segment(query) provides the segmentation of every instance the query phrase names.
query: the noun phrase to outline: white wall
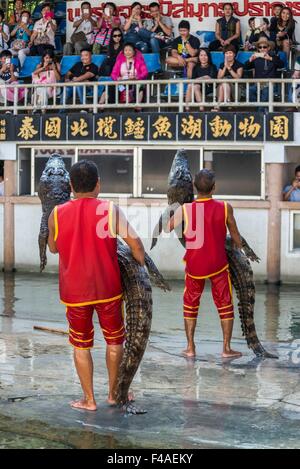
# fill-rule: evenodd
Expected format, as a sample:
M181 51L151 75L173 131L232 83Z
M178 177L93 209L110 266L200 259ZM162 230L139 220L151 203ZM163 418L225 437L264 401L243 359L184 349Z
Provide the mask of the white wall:
M290 252L290 212L287 210L282 210L281 236L281 275L282 281L288 282L289 281L293 282L300 281L300 251Z
M28 269L37 271L39 267L38 235L41 215L41 207L38 205L15 205L15 249L16 269ZM261 259L261 263L253 265L254 272L257 278L266 279L266 273L267 213L267 210L241 209L235 209L236 218L241 232L250 245ZM155 248L151 252L151 256L161 271L165 273L171 278L183 278L184 265L182 261L184 251L179 242L172 234L172 239L160 239ZM149 253L151 241L151 235L153 227L158 219L162 209L158 207L153 209L135 206L128 208L128 216L134 226L143 239L146 248ZM49 272L57 269L57 257L48 252L48 263L46 269ZM148 217L149 213L151 222L148 227Z

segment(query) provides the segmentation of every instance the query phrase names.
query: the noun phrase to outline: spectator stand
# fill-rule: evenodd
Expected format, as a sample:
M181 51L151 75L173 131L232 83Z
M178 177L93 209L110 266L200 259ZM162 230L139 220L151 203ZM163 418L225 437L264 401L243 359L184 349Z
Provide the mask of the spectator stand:
M63 49L63 44L65 43L66 39L66 1L54 1L54 18L57 24L57 29L55 37L55 45L57 55L62 55ZM32 19L35 21L41 18L41 11L43 3L44 2L37 4L33 10L32 15Z

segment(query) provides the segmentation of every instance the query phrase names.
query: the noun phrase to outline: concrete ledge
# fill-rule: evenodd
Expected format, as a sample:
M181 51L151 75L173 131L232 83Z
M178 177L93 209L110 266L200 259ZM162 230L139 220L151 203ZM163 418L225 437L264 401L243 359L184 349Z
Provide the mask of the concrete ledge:
M300 210L300 202L280 202L279 205L280 210Z

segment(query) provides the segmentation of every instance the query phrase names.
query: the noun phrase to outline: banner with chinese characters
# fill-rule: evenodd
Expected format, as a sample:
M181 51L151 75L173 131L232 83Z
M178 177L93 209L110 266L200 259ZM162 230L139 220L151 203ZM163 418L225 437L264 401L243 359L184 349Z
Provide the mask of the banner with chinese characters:
M266 115L254 112L244 113L221 112L201 113L126 113L122 115L114 113L89 114L77 113L67 115L63 114L35 115L20 115L16 116L6 115L0 119L0 141L33 142L78 142L82 141L89 142L99 141L108 143L113 142L132 142L136 143L151 142L181 142L202 143L206 141L239 142L289 142L294 140L294 113L270 113Z

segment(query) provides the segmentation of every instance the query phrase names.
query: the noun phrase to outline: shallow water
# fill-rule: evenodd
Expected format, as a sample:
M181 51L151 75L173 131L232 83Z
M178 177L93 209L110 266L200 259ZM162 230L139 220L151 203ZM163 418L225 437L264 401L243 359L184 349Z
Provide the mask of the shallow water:
M149 411L145 418L124 417L119 411L108 408L104 401L107 385L107 377L104 365L104 343L98 327L93 355L95 360L95 389L100 408L94 415L69 409L68 402L80 392L80 386L72 362L72 352L66 337L32 330L34 325L67 330L64 307L58 300L57 276L45 274L2 274L0 278L0 448L25 447L175 447L297 447L300 437L300 383L299 379L300 355L300 290L298 285L275 286L257 285L255 321L259 337L268 350L278 353L281 359L260 361L247 349L237 316L234 327L233 346L243 352L243 358L232 361L222 360L220 356L222 338L218 316L207 287L202 300L197 328L197 358L191 362L179 356L185 344L182 315L183 282L172 282L172 293L164 293L154 288L153 327L149 346L133 386L139 403Z

